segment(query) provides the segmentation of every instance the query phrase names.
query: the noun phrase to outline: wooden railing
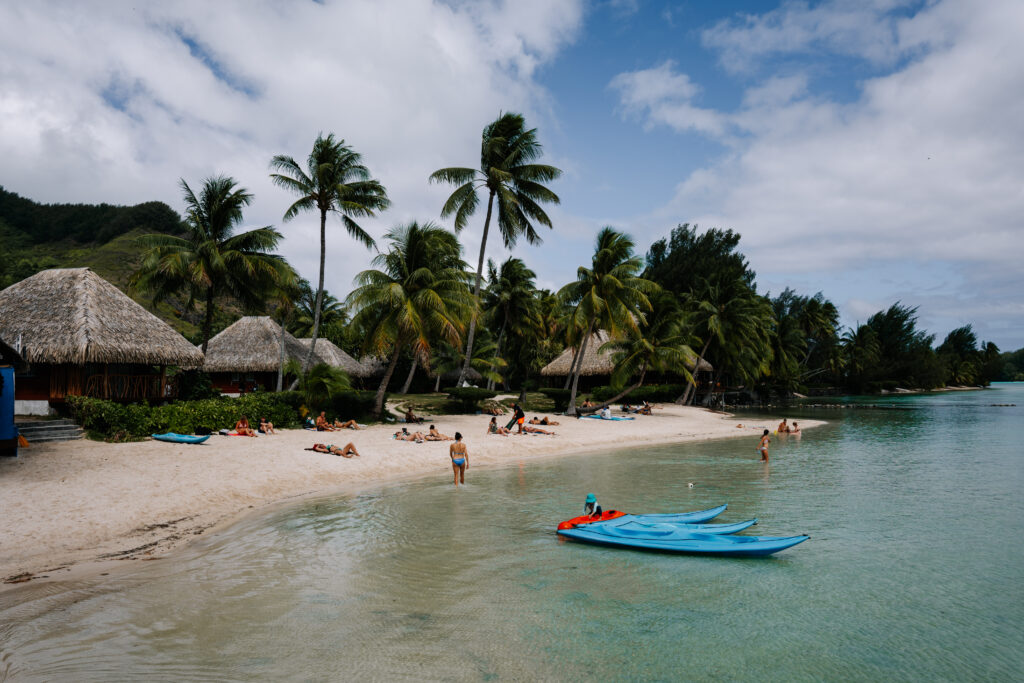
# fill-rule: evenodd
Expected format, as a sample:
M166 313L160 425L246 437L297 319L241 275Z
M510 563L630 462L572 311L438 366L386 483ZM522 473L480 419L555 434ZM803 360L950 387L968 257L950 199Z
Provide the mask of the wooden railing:
M87 378L82 395L99 398L121 401L131 401L161 398L174 398L177 394L177 387L173 382L167 381L161 394L161 377L157 375L97 374Z

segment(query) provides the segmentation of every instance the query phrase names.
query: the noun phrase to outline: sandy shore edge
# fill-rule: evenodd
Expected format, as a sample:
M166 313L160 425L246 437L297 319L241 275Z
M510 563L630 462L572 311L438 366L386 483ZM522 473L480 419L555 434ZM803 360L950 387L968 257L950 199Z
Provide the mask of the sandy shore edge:
M150 441L122 444L82 441L42 444L23 450L20 458L0 462L0 499L4 513L0 528L0 592L31 580L65 580L80 574L120 567L131 561L157 559L205 534L228 526L249 515L311 497L353 493L370 488L432 476L452 480L447 442L410 443L392 439L396 426L377 425L364 430L327 433L291 430L256 438L214 436L202 447ZM482 468L527 459L569 456L627 446L657 445L728 438L746 438L752 461L760 428L775 426L766 418L737 418L729 414L671 405L626 423L550 416L562 424L550 428L556 435L486 436L487 416L438 416L432 419L442 433L462 432L470 452L469 479ZM345 444L352 441L363 455L349 459L306 451L314 442ZM809 429L825 422L807 420L802 426Z

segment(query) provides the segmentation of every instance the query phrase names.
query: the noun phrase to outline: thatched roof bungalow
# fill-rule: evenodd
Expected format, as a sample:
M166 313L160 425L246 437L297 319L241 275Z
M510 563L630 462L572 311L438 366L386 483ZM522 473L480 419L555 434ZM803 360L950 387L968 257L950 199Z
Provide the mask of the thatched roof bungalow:
M119 400L136 400L168 396L165 370L168 365L189 368L201 366L203 355L175 330L88 268L45 270L0 291L0 336L14 343L20 343L21 355L31 368L18 382L18 400L37 402L62 402L66 395L87 395ZM37 412L40 406L25 404L26 412Z
M203 371L210 375L212 384L226 394L241 393L262 387L265 391L276 388L276 378L280 362L281 326L267 316L245 316L209 340ZM353 377L365 377L369 373L365 368L327 339L317 339L314 361L340 368ZM310 339L298 339L285 331L285 362L292 360L302 363L308 354Z
M614 368L613 352L609 350L602 351L601 347L611 339L605 330L599 330L590 337L582 360L579 373L581 377L610 377ZM570 346L539 372L544 377L564 377L568 376L573 360L575 350ZM698 369L702 372L711 371L712 367L708 362L702 360Z

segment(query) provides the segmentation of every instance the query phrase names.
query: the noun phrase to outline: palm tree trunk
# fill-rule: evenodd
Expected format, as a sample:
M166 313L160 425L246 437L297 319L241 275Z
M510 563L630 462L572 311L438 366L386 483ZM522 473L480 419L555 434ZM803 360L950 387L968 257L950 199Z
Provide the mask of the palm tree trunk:
M204 355L206 354L209 340L212 334L212 327L214 307L214 289L212 286L207 289L206 306L203 328L203 338L202 351Z
M283 386L283 370L285 362L285 327L286 317L283 311L282 312L279 359L279 364L277 376L276 391L281 393Z
M641 370L640 377L636 383L626 388L620 393L604 402L599 406L589 409L581 409L582 412L595 412L615 403L626 396L633 391L643 385L646 372L646 367Z
M497 341L496 350L496 355L501 358L501 347L507 323L507 316L506 316L501 327ZM495 380L488 378L487 389L491 390L495 390ZM494 372L495 367L492 363L490 367L491 372Z
M577 413L575 402L577 392L579 375L579 370L582 360L585 355L585 351L595 323L596 319L592 318L588 327L587 333L582 342L578 354L579 358L572 382L567 415L576 415Z
M493 202L495 192L492 190L489 195L488 206L478 260L478 267L475 278L474 297L474 308L472 313L468 332L465 356L463 365L455 386L461 386L468 372L471 360L477 321L477 310L479 306L482 277L482 272L489 229L489 224L492 216Z
M419 362L420 354L415 352L410 370L401 390L400 393L404 395L408 393L412 381Z
M686 405L691 396L695 391L696 383L700 370L700 366L704 359L704 357L710 344L710 337L709 337L697 358L693 373L694 381L692 384L688 384L683 395L676 399L675 403L681 405Z
M375 414L379 417L382 415L384 406L384 397L386 389L397 364L399 357L401 348L396 340L395 348L390 362L378 388L375 400Z
M326 218L326 210L321 209L320 234L320 252L319 275L317 294L314 309L314 321L310 346L308 353L302 367L302 372L306 374L311 366L314 356L316 342L318 338L324 291L326 240L325 234Z
M438 372L435 384L434 393L439 393L440 389L441 376L441 372L439 370Z
M563 390L568 390L580 356L580 348L576 346L570 368L563 386Z
M721 368L714 376L710 387L707 395L705 398L704 403L705 407L710 407L715 388L720 380L722 373Z

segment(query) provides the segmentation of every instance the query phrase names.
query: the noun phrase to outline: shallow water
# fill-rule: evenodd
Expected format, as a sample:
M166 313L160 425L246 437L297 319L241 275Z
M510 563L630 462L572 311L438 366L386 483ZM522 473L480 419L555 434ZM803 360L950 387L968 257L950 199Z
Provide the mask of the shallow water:
M786 416L828 419L829 426L774 441L770 467L758 463L752 438L537 461L511 461L506 469L468 470L469 486L456 492L444 466L435 478L358 495L312 501L243 522L178 554L92 581L32 585L0 596L0 680L568 680L1020 680L1024 671L1024 476L1019 442L1024 413L1024 384L977 392L867 399L877 410L790 409ZM716 521L761 520L748 533L767 535L811 534L811 540L768 559L746 560L639 553L561 541L552 531L556 522L575 515L590 490L608 507L644 512L696 510L727 502L730 509ZM774 418L738 415L737 423L775 425Z

